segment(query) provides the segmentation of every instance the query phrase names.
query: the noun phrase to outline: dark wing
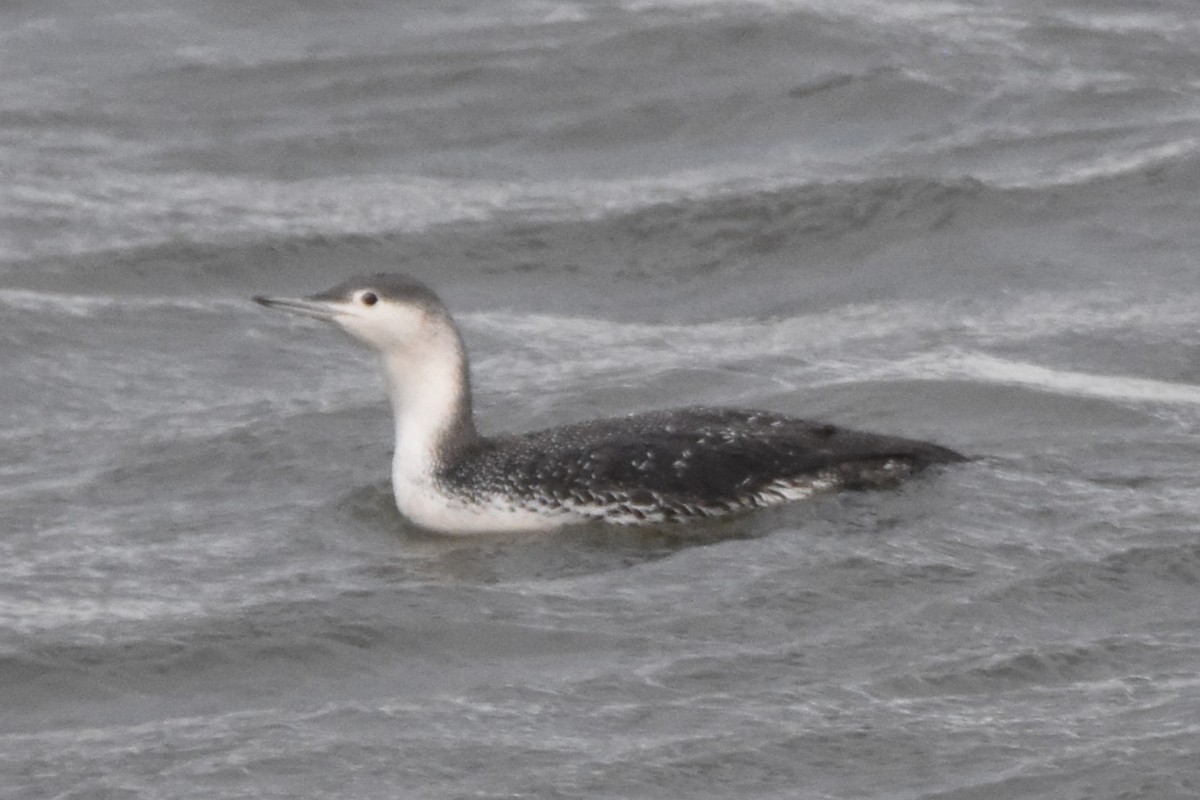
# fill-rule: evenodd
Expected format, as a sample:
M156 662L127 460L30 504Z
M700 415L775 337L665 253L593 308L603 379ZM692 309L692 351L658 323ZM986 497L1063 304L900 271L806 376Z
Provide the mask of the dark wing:
M496 488L522 495L524 487L536 487L543 496L588 503L626 497L640 503L665 498L681 504L731 504L781 481L830 476L851 489L880 483L879 467L889 461L904 466L905 475L931 464L961 460L961 456L938 445L848 430L771 413L736 409L689 408L594 421L493 440L487 452L458 468L484 472L470 477L504 482Z

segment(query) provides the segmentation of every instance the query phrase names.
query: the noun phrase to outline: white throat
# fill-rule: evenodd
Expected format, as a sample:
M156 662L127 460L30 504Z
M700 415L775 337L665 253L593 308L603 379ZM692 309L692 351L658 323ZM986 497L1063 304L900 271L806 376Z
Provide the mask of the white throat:
M440 464L445 455L444 449L461 433L457 428L465 422L470 424L470 403L461 366L458 362L448 363L439 359L424 359L416 363L406 357L384 355L382 359L390 401L393 409L396 441L395 462L408 473L430 473Z

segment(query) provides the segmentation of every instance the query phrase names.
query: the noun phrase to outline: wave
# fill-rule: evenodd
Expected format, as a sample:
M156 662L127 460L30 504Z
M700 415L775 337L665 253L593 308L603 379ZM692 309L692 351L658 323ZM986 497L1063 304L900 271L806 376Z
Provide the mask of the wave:
M1027 645L1002 654L966 657L955 663L944 663L941 669L927 669L917 674L888 681L887 687L902 697L941 695L989 694L1035 687L1064 686L1081 687L1121 680L1129 663L1136 663L1145 652L1161 645L1153 636L1136 637L1130 636L1105 638L1086 643Z
M173 251L222 251L273 242L313 243L434 236L443 229L510 228L521 225L599 225L605 232L646 242L660 235L710 241L748 254L810 244L813 237L832 238L903 219L903 233L934 232L962 217L979 222L985 214L1029 223L1045 213L1052 197L1059 217L1072 214L1072 197L1078 197L1079 214L1088 207L1096 184L1112 189L1126 183L1140 195L1148 176L1183 186L1200 168L1200 144L1193 138L1112 152L1085 163L1066 161L1051 167L1036 162L1026 174L1007 169L986 179L853 175L834 181L821 176L828 170L770 166L747 171L735 165L679 170L651 176L606 179L480 180L399 175L351 176L290 180L191 173L168 176L94 173L89 179L99 184L86 196L65 199L54 185L0 188L23 225L1 256L12 263L107 252L158 254ZM804 90L818 92L840 80L825 78Z
M1010 305L981 307L950 301L849 304L835 309L776 318L738 318L709 322L668 324L620 323L604 319L498 312L460 315L469 336L486 341L475 367L489 382L511 387L552 385L606 374L608 383L621 374L658 374L687 369L733 369L735 365L759 365L753 369L770 373L776 389L875 381L918 380L1016 386L1063 395L1125 402L1192 406L1200 404L1200 386L1183 381L1085 371L996 355L995 349L1062 337L1109 338L1133 332L1146 340L1194 340L1194 309L1188 298L1138 299L1096 289L1069 293L1036 293Z
M81 703L110 701L137 706L152 705L157 697L174 717L201 710L212 698L257 703L264 695L292 692L298 684L344 687L350 678L357 692L370 685L375 675L386 672L389 677L379 679L379 688L394 697L425 681L443 685L461 672L468 683L478 680L478 660L494 665L507 659L525 663L528 659L570 657L611 647L614 635L576 633L512 621L479 618L477 605L487 605L487 589L411 583L395 590L357 591L320 599L242 603L199 617L178 616L130 624L108 621L103 635L47 633L31 636L6 636L0 654L0 677L6 710L4 725L17 725L26 714L44 720L62 706L70 711ZM397 690L395 675L404 674L404 690Z
M13 261L178 243L406 234L448 224L557 218L588 219L670 203L845 180L951 181L969 175L993 186L1047 189L1160 170L1197 158L1196 117L1177 101L1193 89L1191 75L1177 66L1193 47L1167 13L1086 17L1068 9L1030 16L1022 9L981 9L959 3L708 2L641 0L614 7L529 1L457 11L372 4L348 18L311 9L323 23L316 38L281 37L276 26L227 3L186 15L163 8L92 33L96 43L47 76L14 75L1 125L14 134L3 145L4 258ZM57 37L94 28L93 20L68 15L53 25L17 16L9 42L21 54L60 44ZM45 92L42 79L76 88L85 69L108 88L104 94ZM1064 32L1114 45L1116 55L1101 58Z
M182 196L149 178L131 193L142 195L138 204L117 203L103 211L87 201L60 213L105 217L114 224L101 230L84 225L72 226L75 233L29 245L44 258L8 270L48 282L64 271L59 255L76 254L79 274L71 280L86 282L96 260L101 259L108 285L137 287L167 282L173 270L184 270L193 282L243 279L276 271L279 260L302 261L306 251L390 249L424 240L451 253L457 238L500 240L528 226L538 226L538 234L567 244L603 237L615 248L688 246L755 254L804 244L814 237L833 238L905 217L905 226L935 227L972 207L998 212L1006 194L977 182L895 178L812 183L781 175L730 179L707 172L685 172L659 178L570 181L528 184L422 180L383 177L371 179L317 179L292 184L240 178L195 177ZM109 254L86 255L101 247Z
M1200 582L1200 548L1186 543L1171 545L1131 547L1094 561L1055 561L1034 575L1016 578L1002 587L968 601L976 609L988 608L1006 622L1007 637L978 652L949 657L914 674L884 682L901 697L941 695L983 694L1050 686L1101 687L1126 684L1132 674L1143 674L1148 662L1157 663L1171 675L1171 661L1182 666L1188 657L1174 631L1145 622L1155 618L1147 606L1174 607L1182 598L1191 596ZM1079 620L1072 634L1064 640L1053 620ZM1129 605L1123 598L1137 596L1141 607L1131 611L1128 623L1117 609ZM1103 621L1092 614L1095 608L1111 609Z

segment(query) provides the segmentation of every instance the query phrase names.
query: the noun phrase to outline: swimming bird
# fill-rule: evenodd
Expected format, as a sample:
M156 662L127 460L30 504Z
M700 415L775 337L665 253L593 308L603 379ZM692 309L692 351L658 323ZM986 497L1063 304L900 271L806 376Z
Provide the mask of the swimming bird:
M964 460L957 452L931 443L850 430L770 412L733 408L691 407L575 423L528 433L490 437L479 434L474 421L467 354L458 328L440 298L424 284L405 275L384 273L353 278L307 298L253 297L264 306L332 322L374 350L379 357L394 415L395 439L391 482L398 511L415 524L436 531L455 534L544 529L592 521L622 524L649 524L715 517L770 506L832 490L888 487L928 466Z

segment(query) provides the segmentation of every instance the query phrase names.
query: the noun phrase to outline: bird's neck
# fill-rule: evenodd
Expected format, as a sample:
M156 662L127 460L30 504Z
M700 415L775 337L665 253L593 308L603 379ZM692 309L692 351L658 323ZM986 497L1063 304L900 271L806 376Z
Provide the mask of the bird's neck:
M393 464L393 482L424 482L480 441L473 420L470 386L465 350L456 335L441 342L440 346L415 355L411 353L383 354L381 358L394 415L395 433L395 450Z

